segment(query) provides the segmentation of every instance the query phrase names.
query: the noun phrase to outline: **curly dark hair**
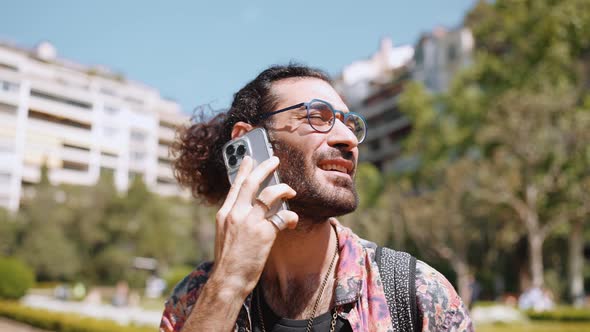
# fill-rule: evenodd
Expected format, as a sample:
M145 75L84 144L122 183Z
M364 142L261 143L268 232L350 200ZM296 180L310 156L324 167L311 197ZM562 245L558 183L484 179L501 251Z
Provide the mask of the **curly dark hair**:
M222 157L222 146L231 139L231 132L235 123L242 121L256 126L261 114L272 111L276 108L278 101L271 89L274 82L285 79L294 78L316 78L331 83L327 74L320 70L297 64L291 63L287 65L278 65L272 66L265 70L235 94L230 110L218 114L207 121L203 121L204 117L203 111L193 116L191 124L178 130L176 139L171 148L172 164L174 175L180 185L190 188L194 197L211 204L219 204L226 196L230 187Z

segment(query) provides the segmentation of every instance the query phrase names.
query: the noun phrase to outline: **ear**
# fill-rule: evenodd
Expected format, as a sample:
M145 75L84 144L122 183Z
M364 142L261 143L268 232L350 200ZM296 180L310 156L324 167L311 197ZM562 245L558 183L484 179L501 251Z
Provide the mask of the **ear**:
M254 128L251 124L244 122L240 121L235 124L234 125L231 134L231 139L234 139L241 136L250 131Z

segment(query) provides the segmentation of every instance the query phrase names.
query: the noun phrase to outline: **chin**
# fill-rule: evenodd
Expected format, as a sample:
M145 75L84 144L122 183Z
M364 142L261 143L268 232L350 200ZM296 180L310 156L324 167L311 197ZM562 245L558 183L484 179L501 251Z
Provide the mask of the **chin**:
M312 186L307 187L305 192L298 191L298 195L293 199L289 201L289 207L303 219L307 219L311 220L315 223L324 222L328 218L341 216L355 211L358 205L358 196L354 186L342 186L331 183L331 184Z

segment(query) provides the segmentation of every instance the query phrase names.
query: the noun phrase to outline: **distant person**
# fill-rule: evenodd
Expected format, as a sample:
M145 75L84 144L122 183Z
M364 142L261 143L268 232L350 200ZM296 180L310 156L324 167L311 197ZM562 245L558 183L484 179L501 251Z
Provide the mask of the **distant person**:
M521 294L518 301L519 308L522 310L533 310L538 312L550 310L554 308L553 296L549 290L538 287L531 287Z
M119 307L126 306L128 305L129 287L127 282L123 280L121 280L116 284L115 291L115 292L113 296L112 301L113 306Z
M469 274L469 293L470 291L469 307L470 311L472 309L476 301L478 300L481 293L481 286L473 274Z
M437 271L407 254L378 248L374 243L362 239L334 218L354 211L359 203L354 181L359 153L358 146L367 134L365 119L348 109L324 72L304 66L288 65L270 67L236 93L230 109L206 122L195 123L182 132L176 145L175 173L180 183L191 188L195 195L211 203L220 204L216 219L215 262L203 262L176 287L166 304L161 323L161 331L438 331L473 331L472 323L465 306L450 283ZM276 157L254 166L251 158L244 158L232 186L228 180L222 150L225 143L257 129L265 128ZM277 169L283 184L268 186L259 193L263 181ZM289 209L270 213L282 200L288 201ZM245 153L231 149L224 154Z

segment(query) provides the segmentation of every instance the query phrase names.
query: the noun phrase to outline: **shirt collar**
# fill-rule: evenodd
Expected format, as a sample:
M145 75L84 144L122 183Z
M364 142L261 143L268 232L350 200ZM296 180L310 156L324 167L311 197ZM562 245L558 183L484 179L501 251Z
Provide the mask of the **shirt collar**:
M361 287L364 273L363 268L366 263L366 257L360 239L348 228L341 225L337 219L331 218L330 223L335 226L339 242L339 259L336 273L335 302L336 305L342 305L348 303L354 302L359 298L361 291Z

